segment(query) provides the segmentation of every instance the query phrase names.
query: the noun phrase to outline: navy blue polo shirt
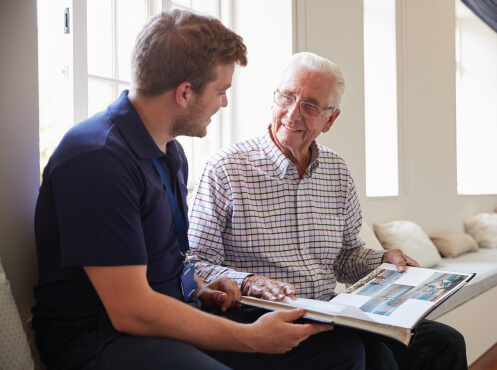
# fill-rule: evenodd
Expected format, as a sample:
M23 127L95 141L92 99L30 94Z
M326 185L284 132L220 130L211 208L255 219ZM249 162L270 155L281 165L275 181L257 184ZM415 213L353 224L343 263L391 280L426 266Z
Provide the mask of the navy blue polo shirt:
M182 298L179 277L182 271L183 262L169 198L159 175L153 165L152 158L157 157L170 183L187 223L187 161L181 145L175 140L167 143L167 156L156 145L124 91L119 98L104 111L73 127L65 136L53 154L44 171L35 212L35 234L39 268L39 283L35 288L36 305L33 309L35 330L51 330L55 325L60 332L69 331L73 333L96 326L105 309L82 266L147 265L147 278L153 290L178 299Z

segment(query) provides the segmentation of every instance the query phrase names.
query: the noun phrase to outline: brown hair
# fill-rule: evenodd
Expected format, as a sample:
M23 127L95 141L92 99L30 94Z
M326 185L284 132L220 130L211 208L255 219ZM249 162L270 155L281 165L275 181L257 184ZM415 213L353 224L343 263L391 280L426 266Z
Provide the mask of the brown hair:
M217 18L177 9L165 11L150 18L137 37L131 58L132 66L132 85L138 94L149 97L159 95L178 86L184 82L191 82L194 92L201 94L208 83L216 79L215 67L220 64L238 63L244 67L247 63L247 50L241 37L226 27Z

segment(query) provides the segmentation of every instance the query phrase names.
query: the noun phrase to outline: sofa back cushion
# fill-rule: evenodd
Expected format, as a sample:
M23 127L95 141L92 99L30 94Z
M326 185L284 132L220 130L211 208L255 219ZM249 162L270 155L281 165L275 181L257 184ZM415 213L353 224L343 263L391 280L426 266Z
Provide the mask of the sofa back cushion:
M375 233L384 249L390 250L396 248L400 249L405 254L414 259L419 263L421 267L432 267L436 265L441 261L441 257L436 247L425 232L414 222L402 220L398 220L384 223L375 223L374 226Z
M479 250L478 244L476 240L470 235L465 233L457 232L439 232L437 233L430 233L430 238L435 245L442 256L448 258L452 258L471 251L475 251Z
M497 248L497 213L481 213L471 217L464 221L464 225L466 233L470 234L478 243L481 248Z

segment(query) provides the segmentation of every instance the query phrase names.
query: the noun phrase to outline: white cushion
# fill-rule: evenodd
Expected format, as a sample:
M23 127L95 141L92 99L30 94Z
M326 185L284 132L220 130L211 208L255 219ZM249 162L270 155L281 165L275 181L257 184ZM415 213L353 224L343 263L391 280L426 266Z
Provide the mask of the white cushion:
M383 246L381 244L372 230L367 224L363 223L360 231L359 236L364 242L366 244L363 246L374 250L384 250Z
M7 280L0 259L0 369L34 369L34 365L26 335L22 325L21 319L11 292L9 280Z
M400 249L405 254L417 261L421 267L433 267L441 261L441 257L436 247L425 232L416 224L410 221L397 220L381 224L374 224L375 233L383 247L388 250L396 248Z
M465 231L473 237L478 243L480 247L485 248L497 248L497 213L481 213L467 219L464 223Z

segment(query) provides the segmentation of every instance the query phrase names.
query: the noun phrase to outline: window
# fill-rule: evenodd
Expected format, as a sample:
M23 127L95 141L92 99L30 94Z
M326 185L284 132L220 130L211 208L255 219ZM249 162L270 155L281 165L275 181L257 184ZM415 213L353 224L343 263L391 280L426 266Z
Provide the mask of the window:
M497 135L497 105L493 102L497 102L497 34L474 14L460 1L456 1L456 69L457 159L457 190L460 195L497 194L497 173L496 169L497 149L496 141Z
M175 8L190 9L216 16L229 26L229 3L225 0L188 0L174 1L152 0L80 0L74 1L64 0L52 1L38 0L40 119L40 168L44 168L48 159L65 132L73 125L104 109L119 96L122 90L130 88L130 57L133 44L138 32L149 17L165 8ZM228 145L231 139L228 134L230 129L225 118L230 114L224 109L217 113L212 119L206 138L200 139L184 137L178 138L183 145L188 158L190 171L188 187L192 188L203 167L207 157L222 146ZM64 26L69 26L68 33L65 33Z
M365 111L365 139L366 161L366 193L367 197L394 196L399 195L398 172L397 103L396 36L396 21L395 0L364 0L364 55Z

